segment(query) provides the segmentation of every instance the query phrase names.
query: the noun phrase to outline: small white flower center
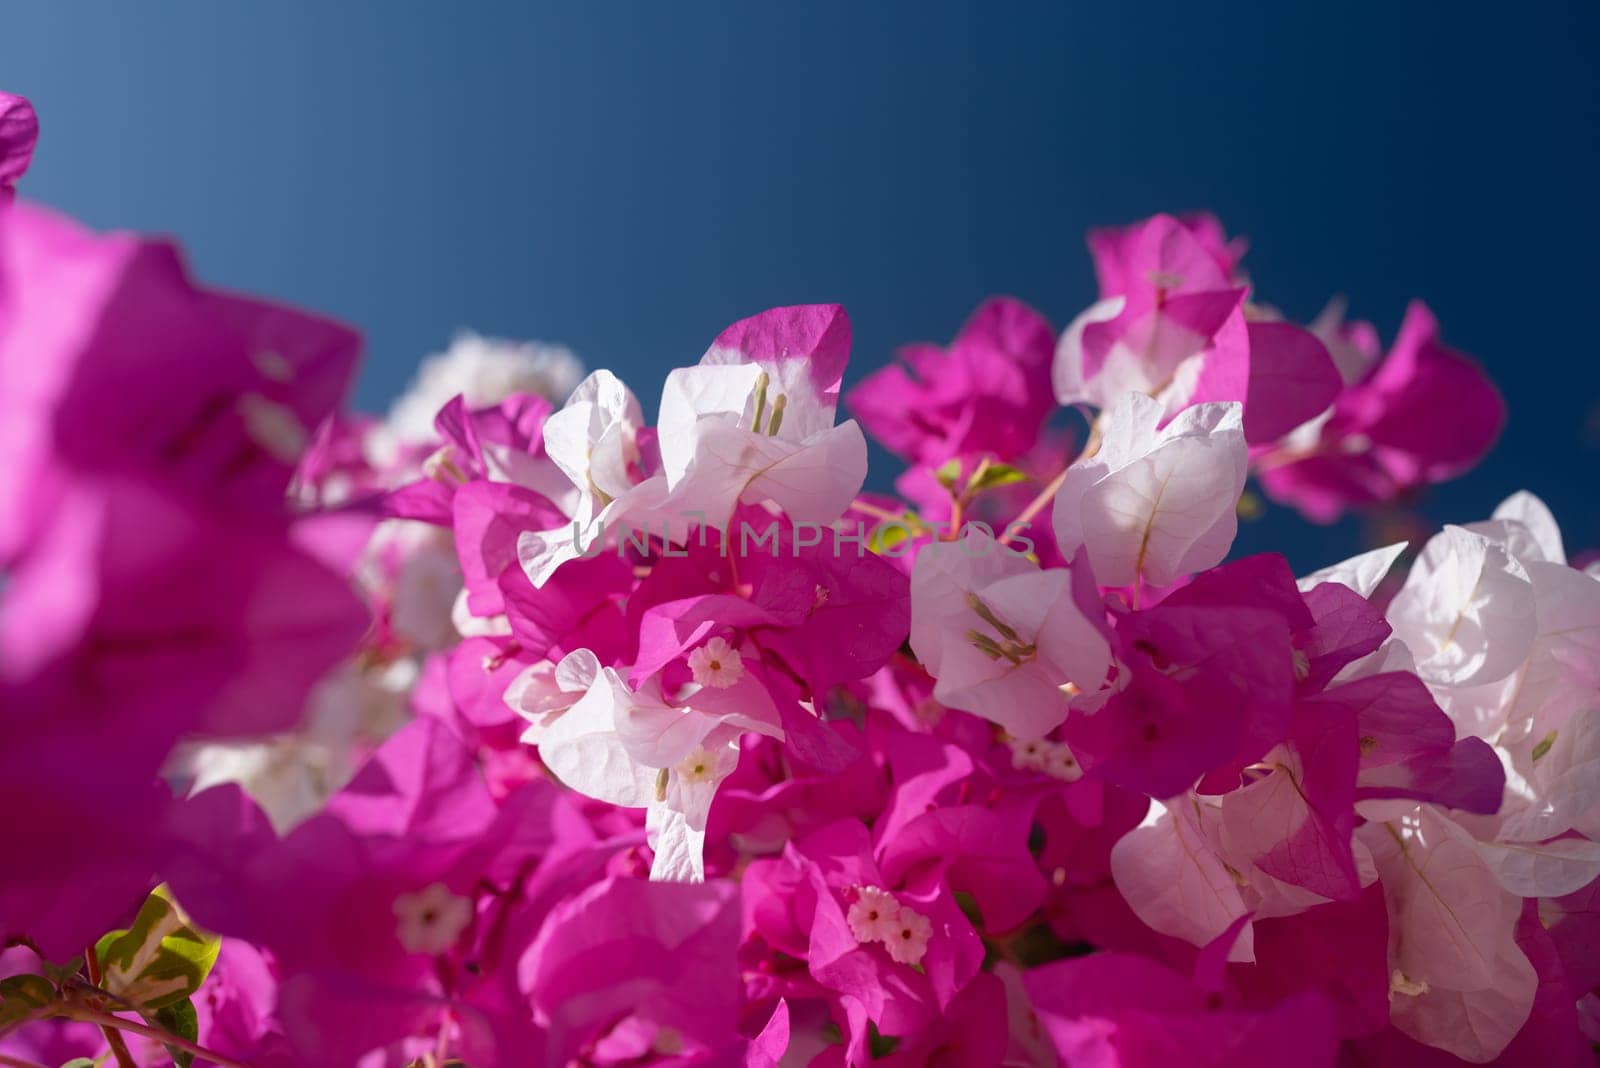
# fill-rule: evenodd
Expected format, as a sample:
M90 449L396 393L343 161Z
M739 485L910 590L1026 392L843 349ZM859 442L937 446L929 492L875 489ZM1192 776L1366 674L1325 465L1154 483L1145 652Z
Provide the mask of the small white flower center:
M859 944L878 942L884 946L893 960L903 964L918 965L924 956L931 933L931 923L926 916L900 903L890 892L876 887L859 886L854 888L855 898L847 914L847 920Z
M1083 771L1069 747L1065 743L1055 742L1045 739L1010 739L1008 743L1011 750L1013 767L1019 770L1029 770L1043 773L1067 782L1073 782L1082 777Z
M878 887L860 886L855 888L856 898L848 910L847 919L853 933L859 943L884 942L893 934L900 910L899 902L891 893Z
M675 770L682 783L693 785L712 781L715 775L717 764L716 756L702 747L696 747L685 759L676 766Z
M931 923L928 918L917 912L902 906L892 932L885 944L891 957L899 963L916 966L920 963L926 951L931 934Z
M397 920L397 935L402 945L408 952L438 955L451 948L471 921L473 911L472 903L468 898L454 894L444 884L436 882L421 890L400 895L394 900L393 910Z
M744 674L741 654L721 637L715 637L689 653L687 661L697 685L712 688L727 688L736 684Z

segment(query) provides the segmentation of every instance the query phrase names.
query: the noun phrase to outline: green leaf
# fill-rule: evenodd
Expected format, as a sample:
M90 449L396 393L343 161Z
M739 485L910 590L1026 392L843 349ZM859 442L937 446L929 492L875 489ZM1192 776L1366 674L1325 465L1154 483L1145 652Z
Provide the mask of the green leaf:
M990 463L984 465L976 472L966 487L965 495L970 497L994 488L1010 485L1028 480L1029 476L1016 468L1006 464Z
M961 462L959 458L949 460L934 471L934 476L940 485L947 490L952 490L961 473Z
M983 926L981 916L981 912L974 896L966 891L955 891L953 896L958 907L966 918L977 929L982 930Z
M18 974L0 980L0 997L7 1002L16 1002L31 1008L41 1008L50 1004L56 1000L56 988L45 976L34 974Z
M82 972L85 963L82 954L61 965L56 965L46 961L41 961L41 968L45 975L58 986Z
M220 939L193 928L164 887L158 887L147 899L130 929L108 933L94 947L101 964L103 989L138 1009L153 1011L184 1002L199 989L214 964L221 944Z
M99 1068L97 1062L87 1057L79 1057L64 1063L60 1068Z
M198 1042L198 1020L196 1010L191 1000L186 999L160 1009L152 1019L153 1023L173 1035L191 1042ZM166 1045L167 1050L177 1068L190 1068L195 1056L185 1050Z
M901 1042L900 1037L892 1035L882 1035L878 1030L876 1024L869 1021L868 1028L868 1049L871 1059L877 1059L886 1057L894 1052Z
M1266 512L1266 507L1260 496L1247 488L1241 495L1236 506L1236 514L1240 520L1253 521L1261 518Z
M46 1010L57 1001L56 986L43 976L35 974L19 974L0 980L0 1029L23 1023L33 1018L50 1014Z
M1039 923L1020 930L1007 940L1007 956L1025 968L1032 968L1057 960L1082 956L1093 952L1093 947L1084 942L1065 942L1045 924Z
M868 537L867 546L869 550L878 555L892 554L895 549L909 541L912 536L912 531L920 526L920 520L912 513L908 513L895 521L885 521L874 528Z

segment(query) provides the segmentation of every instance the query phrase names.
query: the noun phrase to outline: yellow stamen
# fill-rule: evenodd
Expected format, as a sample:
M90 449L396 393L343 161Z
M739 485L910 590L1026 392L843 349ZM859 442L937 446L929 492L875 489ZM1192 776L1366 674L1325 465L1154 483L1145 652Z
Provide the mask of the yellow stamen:
M757 377L755 390L756 406L752 423L752 430L757 433L761 433L761 426L766 406L768 388L770 384L770 378L767 372L763 372Z

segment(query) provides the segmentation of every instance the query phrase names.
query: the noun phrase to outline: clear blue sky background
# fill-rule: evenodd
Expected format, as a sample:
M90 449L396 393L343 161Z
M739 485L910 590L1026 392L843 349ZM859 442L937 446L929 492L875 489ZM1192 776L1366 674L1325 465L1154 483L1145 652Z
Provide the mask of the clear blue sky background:
M560 340L628 378L650 406L666 368L693 361L723 324L770 305L838 299L850 308L856 331L854 375L880 364L901 341L947 338L981 297L1003 291L1029 300L1061 324L1093 298L1084 229L1164 210L1210 209L1253 242L1247 264L1263 298L1307 318L1335 291L1389 333L1412 295L1431 302L1451 343L1480 357L1509 398L1512 419L1500 446L1479 471L1429 498L1434 516L1482 517L1509 490L1527 485L1553 503L1574 547L1600 545L1597 313L1600 235L1600 4L1282 4L600 3L217 2L37 2L0 8L0 85L35 98L45 133L24 192L99 225L179 234L203 278L318 308L361 326L370 346L357 401L379 408L457 327ZM1296 533L1297 521L1274 515L1245 531L1240 548L1282 547L1305 568L1357 545L1355 526Z

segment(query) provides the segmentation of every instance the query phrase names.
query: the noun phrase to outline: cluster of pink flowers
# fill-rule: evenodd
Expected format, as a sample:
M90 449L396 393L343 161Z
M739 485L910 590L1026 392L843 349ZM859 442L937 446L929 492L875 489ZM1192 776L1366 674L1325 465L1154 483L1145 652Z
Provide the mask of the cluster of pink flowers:
M336 1066L760 1066L1580 1065L1600 1038L1600 570L1571 567L1555 520L1533 495L1514 493L1488 518L1296 577L1281 555L1229 559L1246 482L1317 520L1396 499L1468 469L1492 445L1504 416L1498 393L1416 304L1386 352L1371 327L1330 313L1302 327L1260 302L1215 219L1162 216L1089 236L1101 293L1061 334L1016 299L986 301L950 345L913 345L841 399L851 324L840 306L774 308L723 329L697 364L668 373L654 424L624 382L557 349L463 336L385 419L342 411L359 338L325 319L196 286L169 244L92 232L22 201L0 219L0 807L0 1064ZM0 94L0 187L24 171L37 133L27 102ZM907 462L894 496L865 491L868 433ZM1085 433L1061 430L1063 406L1083 413Z

